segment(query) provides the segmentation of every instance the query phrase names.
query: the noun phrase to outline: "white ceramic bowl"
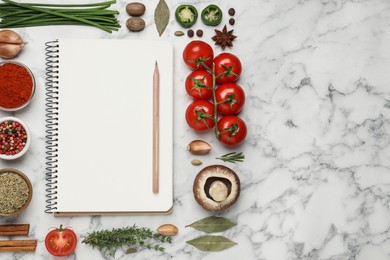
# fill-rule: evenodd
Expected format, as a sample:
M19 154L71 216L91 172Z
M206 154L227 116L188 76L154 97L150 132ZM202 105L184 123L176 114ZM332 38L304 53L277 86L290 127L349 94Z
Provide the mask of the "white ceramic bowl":
M12 121L20 123L24 128L26 132L27 136L27 140L26 144L22 150L18 154L12 155L0 154L0 159L9 160L11 160L19 158L25 154L29 148L31 141L31 135L29 130L27 126L24 122L19 119L15 117L2 117L4 118L0 118L0 124L4 122L5 121Z
M35 78L33 74L29 68L25 65L22 63L14 61L7 61L3 62L0 62L0 66L4 65L5 64L15 64L25 68L27 70L30 75L32 79L32 90L31 95L27 101L23 104L17 107L9 108L4 107L0 106L0 109L4 111L16 111L21 109L27 106L31 101L34 95L36 86Z

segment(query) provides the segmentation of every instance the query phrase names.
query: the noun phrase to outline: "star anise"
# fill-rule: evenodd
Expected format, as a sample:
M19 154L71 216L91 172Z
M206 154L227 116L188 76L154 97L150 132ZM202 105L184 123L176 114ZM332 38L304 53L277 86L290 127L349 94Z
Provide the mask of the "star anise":
M225 24L222 31L215 29L215 31L216 35L212 37L212 41L213 39L215 41L215 45L220 45L223 50L224 50L226 46L232 47L233 45L232 41L236 38L238 37L232 34L234 30L228 31L226 26Z

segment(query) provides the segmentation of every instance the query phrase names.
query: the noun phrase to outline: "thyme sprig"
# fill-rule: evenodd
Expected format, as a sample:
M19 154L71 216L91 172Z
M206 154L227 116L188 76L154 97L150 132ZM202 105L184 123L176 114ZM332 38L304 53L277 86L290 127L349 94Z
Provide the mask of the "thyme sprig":
M243 162L245 158L244 154L242 152L236 153L238 152L233 152L220 156L222 157L217 157L215 158L223 161L226 162L234 163L239 162Z
M164 236L152 231L151 229L144 227L138 227L135 225L132 226L121 228L114 228L111 230L105 230L95 231L87 235L82 242L83 243L91 245L94 248L98 248L104 255L108 255L114 257L117 249L127 247L132 247L136 246L163 252L166 249L158 243L172 243L172 237Z

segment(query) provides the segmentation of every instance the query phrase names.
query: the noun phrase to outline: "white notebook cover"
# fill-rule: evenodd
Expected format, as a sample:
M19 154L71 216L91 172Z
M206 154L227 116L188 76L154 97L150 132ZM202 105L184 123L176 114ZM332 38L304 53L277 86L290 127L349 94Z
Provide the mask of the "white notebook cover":
M166 212L171 209L173 202L173 47L170 43L161 41L100 40L59 39L59 55L58 156L57 213L87 213ZM156 60L160 71L160 97L159 112L160 116L159 175L159 193L152 193L152 149L153 76Z

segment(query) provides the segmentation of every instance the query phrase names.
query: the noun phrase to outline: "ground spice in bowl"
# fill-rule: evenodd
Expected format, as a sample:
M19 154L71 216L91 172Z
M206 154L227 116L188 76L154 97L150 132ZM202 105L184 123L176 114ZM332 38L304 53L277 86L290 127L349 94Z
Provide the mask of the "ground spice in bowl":
M0 64L0 109L7 111L14 111L20 109L24 107L28 104L32 97L34 93L35 89L35 81L32 72L24 65L20 63L16 62L4 62Z
M21 172L17 170L13 169L2 169L0 172L0 216L13 216L17 215L27 207L31 199L32 195L32 188L31 183L25 175Z

